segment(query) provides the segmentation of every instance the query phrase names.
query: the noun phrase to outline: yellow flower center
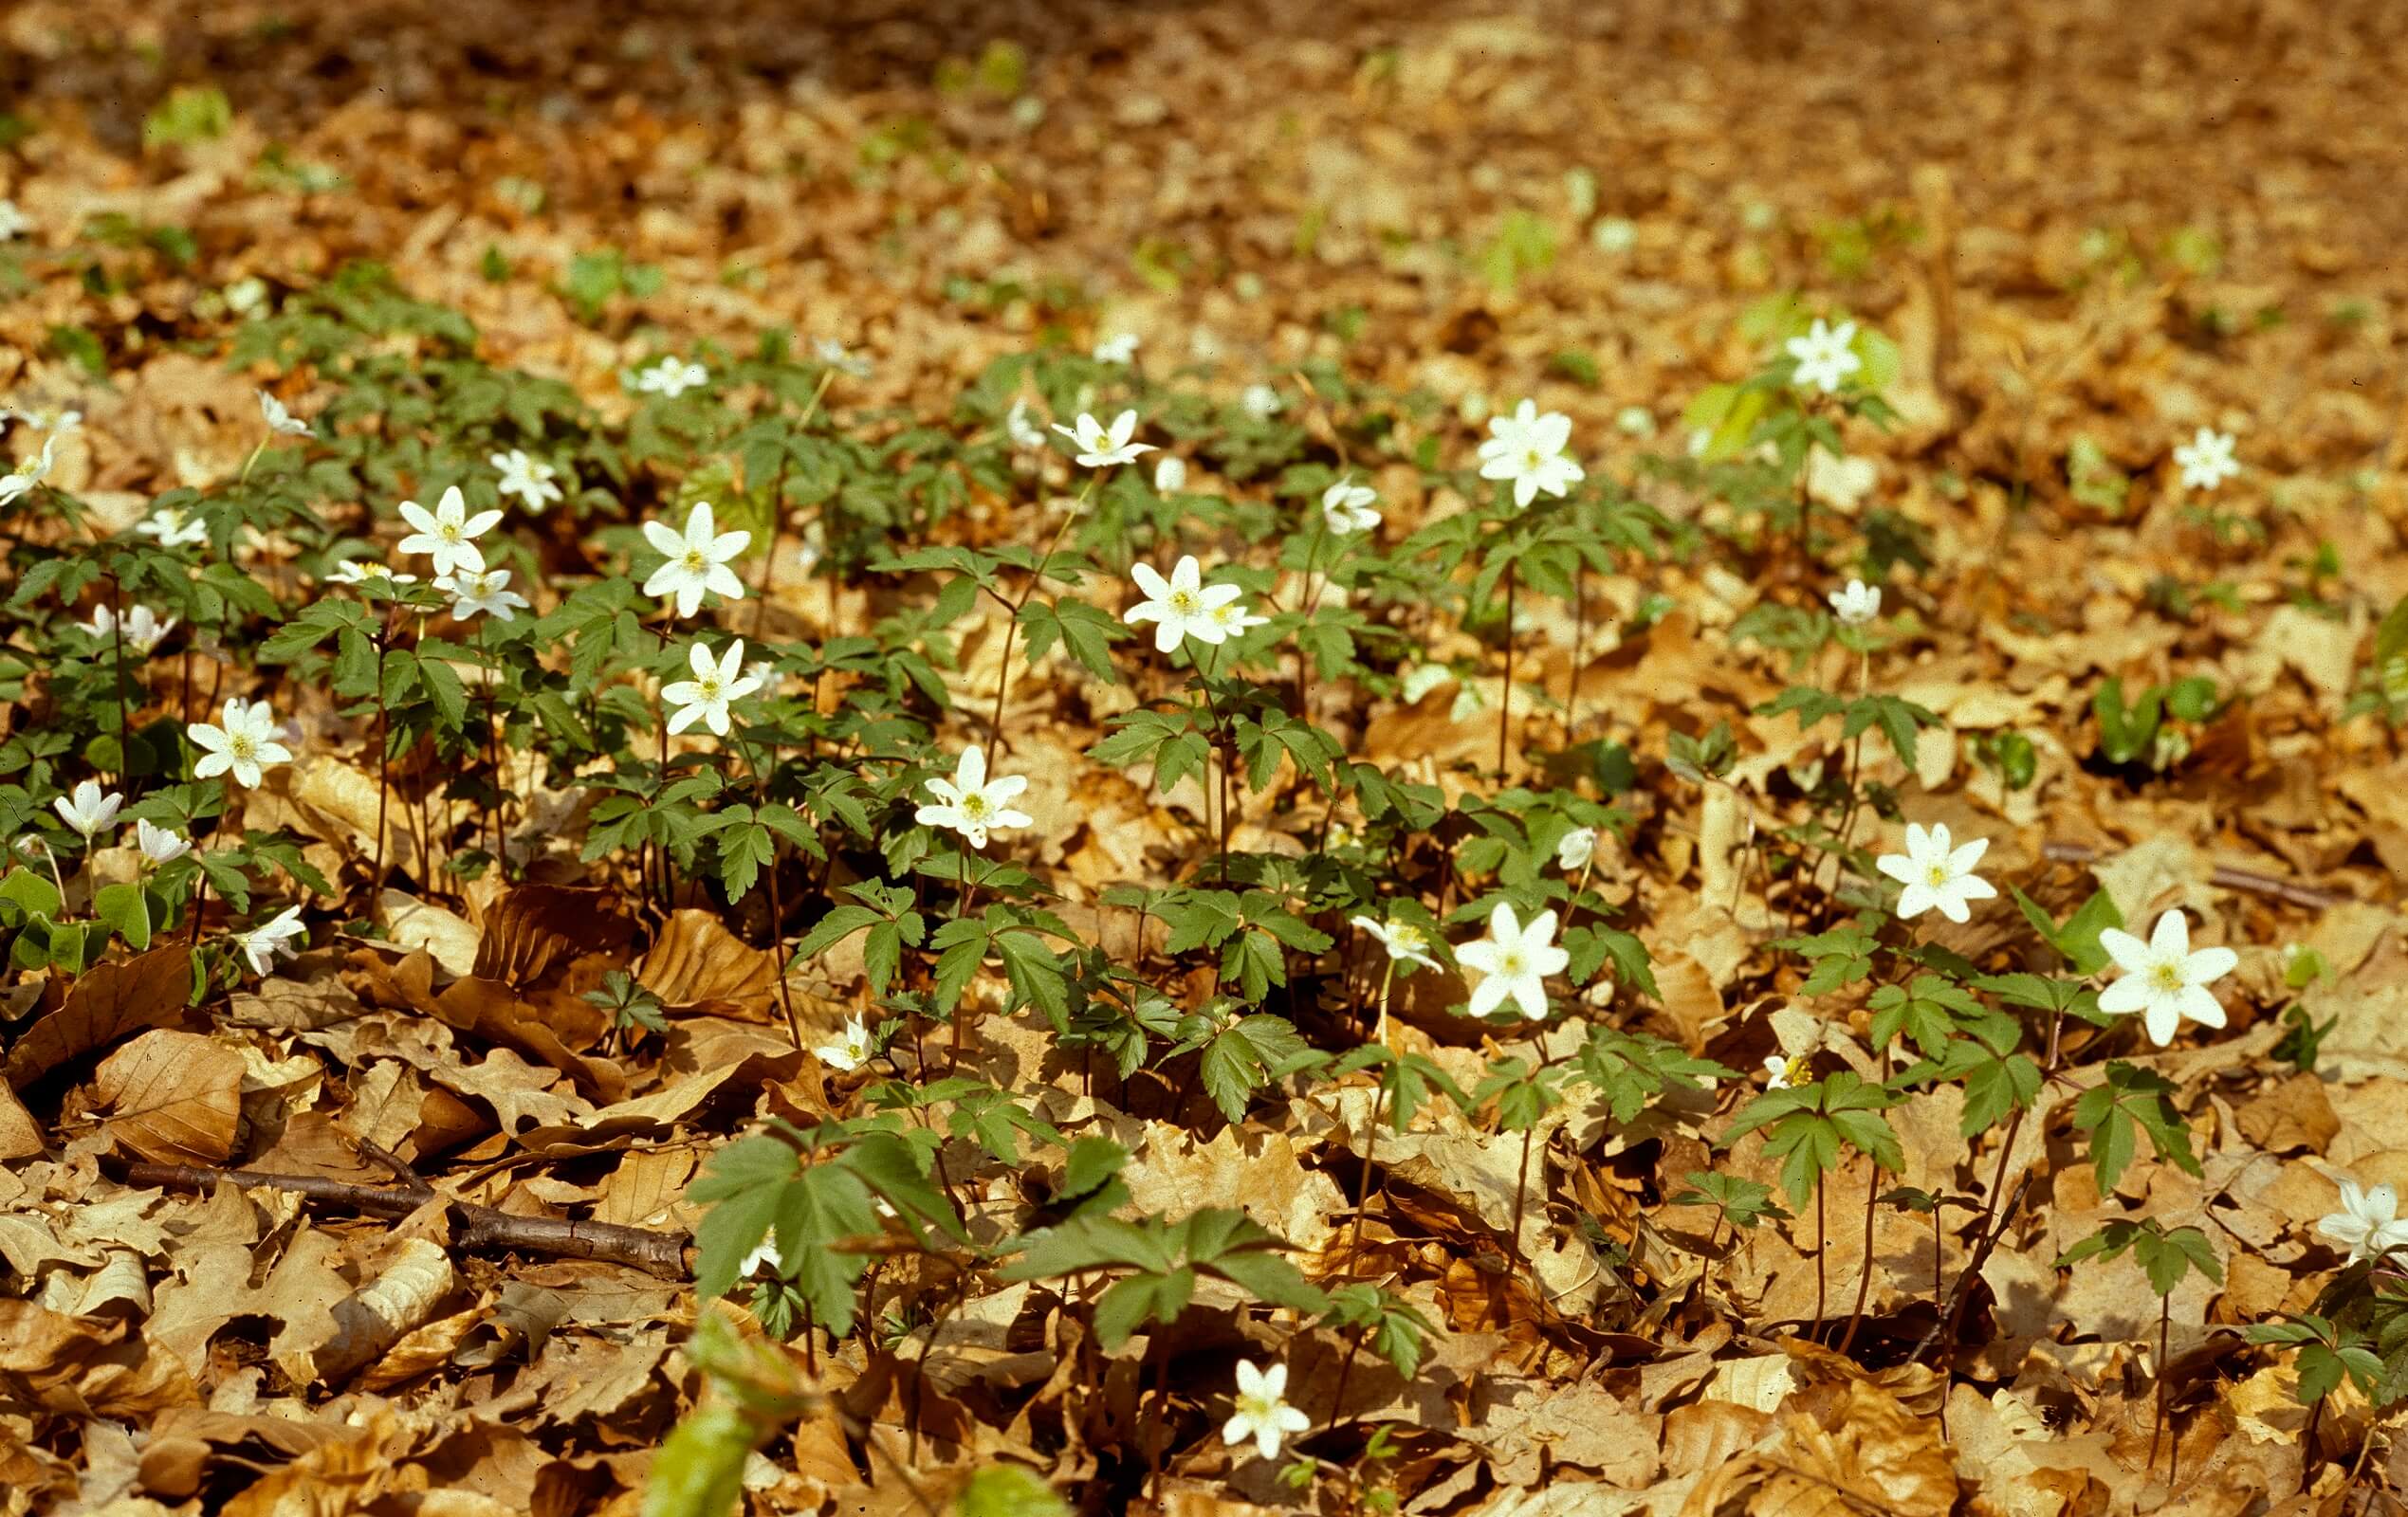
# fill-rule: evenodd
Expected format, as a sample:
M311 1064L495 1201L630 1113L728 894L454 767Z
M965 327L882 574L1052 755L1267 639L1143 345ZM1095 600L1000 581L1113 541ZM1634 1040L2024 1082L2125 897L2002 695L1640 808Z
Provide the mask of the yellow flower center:
M682 567L690 572L700 573L705 569L707 560L704 552L700 548L689 547L681 558Z
M697 688L700 698L705 702L716 702L720 697L722 686L720 681L714 676L707 676L697 680Z
M1503 977L1517 978L1524 974L1526 966L1523 957L1517 952L1509 951L1500 957L1498 973Z
M455 542L459 540L461 533L461 523L445 521L438 524L438 536L447 542Z
M1170 595L1168 603L1173 612L1185 615L1194 614L1200 601L1195 594L1184 590L1174 590Z
M2153 967L2150 973L2150 980L2160 990L2171 992L2181 990L2185 985L2179 966L2172 961L2161 961Z
M973 793L965 796L959 805L964 816L975 822L983 820L988 815L988 803L983 795Z
M1949 876L1946 866L1942 863L1934 863L1927 868L1927 883L1933 886L1940 886L1948 884Z
M237 759L249 759L256 754L257 742L249 734L242 732L229 734L228 750L230 757Z

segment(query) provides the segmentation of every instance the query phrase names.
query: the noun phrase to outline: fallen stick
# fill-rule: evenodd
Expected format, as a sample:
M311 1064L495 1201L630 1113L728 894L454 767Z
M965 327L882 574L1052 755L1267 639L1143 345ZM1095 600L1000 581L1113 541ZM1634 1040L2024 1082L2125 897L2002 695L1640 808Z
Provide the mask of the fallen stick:
M2220 888L2268 895L2307 909L2328 910L2350 899L2287 880L2231 866L2217 865L2213 868L2211 883ZM2049 842L2043 851L2050 860L2085 865L2098 856L2098 850L2089 845L2073 842Z
M515 1215L457 1199L446 1202L454 1229L453 1243L467 1250L496 1249L626 1265L671 1279L689 1278L694 1252L684 1236L616 1224ZM389 1188L350 1183L321 1177L131 1161L116 1167L124 1182L136 1186L207 1190L220 1183L284 1191L367 1215L396 1219L408 1216L437 1196L431 1188Z

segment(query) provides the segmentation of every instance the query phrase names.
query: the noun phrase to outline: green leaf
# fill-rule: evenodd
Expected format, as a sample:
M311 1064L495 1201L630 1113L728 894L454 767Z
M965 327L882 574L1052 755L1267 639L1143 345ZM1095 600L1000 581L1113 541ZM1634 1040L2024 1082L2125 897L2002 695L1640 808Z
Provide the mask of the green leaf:
M152 930L148 903L143 887L135 882L101 886L94 895L95 914L134 950L139 951L149 946Z
M1269 1080L1271 1069L1309 1047L1291 1023L1281 1016L1256 1014L1239 1018L1205 1045L1201 1071L1204 1087L1227 1120L1234 1124L1242 1120L1254 1091Z
M1072 1517L1072 1508L1042 1478L1021 1466L999 1465L978 1471L966 1483L955 1506L955 1517Z

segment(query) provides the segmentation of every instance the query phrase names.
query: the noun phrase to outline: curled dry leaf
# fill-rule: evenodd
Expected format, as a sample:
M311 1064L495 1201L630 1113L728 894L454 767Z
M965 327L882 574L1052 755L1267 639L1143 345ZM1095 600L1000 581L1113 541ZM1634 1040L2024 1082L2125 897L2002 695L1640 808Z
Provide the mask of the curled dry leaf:
M447 1250L427 1238L412 1237L401 1240L374 1280L333 1308L337 1334L313 1355L312 1367L319 1383L340 1386L382 1356L406 1335L432 1322L457 1282Z
M63 1006L39 1019L9 1050L7 1067L8 1085L20 1090L50 1070L141 1029L166 1026L180 1019L192 987L192 956L181 943L157 948L126 961L99 963L77 978Z
M174 1408L197 1404L199 1398L190 1374L172 1355L155 1349L143 1337L127 1338L123 1323L81 1321L25 1301L0 1301L0 1393L11 1404L82 1416L110 1417L142 1423Z
M753 1020L768 1020L773 1015L779 969L778 955L742 942L712 913L687 908L674 913L635 968L634 977L671 1008L708 1006Z
M116 1145L153 1161L208 1165L223 1161L231 1152L241 1114L241 1085L246 1064L237 1051L206 1036L158 1028L143 1034L103 1061L95 1075L94 1091L107 1114L106 1134Z
M524 883L512 886L486 916L473 969L474 976L522 987L540 980L555 963L589 953L622 951L631 940L636 923L623 910L623 894L608 889Z

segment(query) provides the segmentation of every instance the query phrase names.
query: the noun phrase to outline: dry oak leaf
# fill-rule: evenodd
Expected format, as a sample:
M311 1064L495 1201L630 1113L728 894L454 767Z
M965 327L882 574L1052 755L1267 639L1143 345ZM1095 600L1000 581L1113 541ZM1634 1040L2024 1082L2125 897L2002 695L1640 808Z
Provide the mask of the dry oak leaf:
M635 967L634 978L672 1009L708 1006L757 1021L770 1020L779 976L779 956L771 951L753 948L729 932L715 914L694 908L676 911Z
M189 997L193 976L191 952L180 944L153 950L128 960L97 964L76 979L64 1005L35 1022L9 1051L7 1083L18 1090L71 1059L106 1046L136 1031L173 1024L180 1019Z
M636 923L623 911L617 891L523 882L511 887L486 916L473 972L476 977L520 987L539 981L554 963L594 952L618 953L631 941Z
M241 1086L246 1065L239 1052L205 1035L156 1028L112 1054L96 1071L93 1089L107 1113L106 1133L113 1143L156 1162L214 1165L230 1155L241 1114Z
M1867 1383L1851 1380L1811 1408L1783 1415L1774 1435L1701 1482L1683 1508L1683 1517L1711 1517L1742 1511L1773 1517L1856 1517L1872 1510L1893 1517L1945 1517L1955 1507L1959 1492L1952 1460L1938 1439L1936 1423L1913 1416L1892 1396Z
M142 1423L173 1408L198 1404L199 1397L191 1376L172 1355L155 1352L141 1337L126 1337L123 1324L83 1322L23 1301L0 1301L0 1401L20 1407L34 1406L83 1417L105 1417Z

